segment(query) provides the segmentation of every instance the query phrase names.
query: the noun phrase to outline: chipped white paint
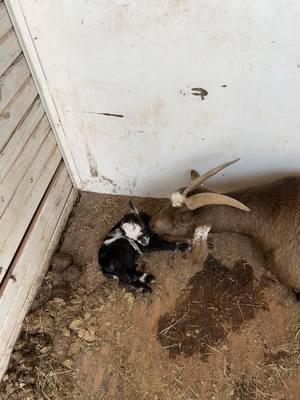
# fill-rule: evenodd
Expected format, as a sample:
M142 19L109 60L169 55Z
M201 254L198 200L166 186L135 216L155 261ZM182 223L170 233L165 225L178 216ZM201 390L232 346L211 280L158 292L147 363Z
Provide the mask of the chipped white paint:
M65 148L65 155L73 172L77 169L81 188L101 192L157 196L166 195L188 182L188 171L192 166L202 171L240 155L241 162L225 171L225 178L218 176L213 181L223 180L231 186L243 177L261 179L261 174L279 175L300 170L299 110L300 94L300 2L295 0L247 0L243 1L191 0L148 1L62 0L43 1L35 0L6 0L12 9L20 7L24 15L40 61L49 92L48 103L54 101L61 125L59 136ZM27 35L25 44L31 40Z

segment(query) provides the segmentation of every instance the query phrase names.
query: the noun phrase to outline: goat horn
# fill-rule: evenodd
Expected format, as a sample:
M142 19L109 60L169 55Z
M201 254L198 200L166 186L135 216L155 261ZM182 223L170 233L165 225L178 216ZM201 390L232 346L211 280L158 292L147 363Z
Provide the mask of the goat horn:
M183 196L185 196L190 192L194 190L205 181L212 176L216 174L225 168L240 160L240 158L238 158L231 161L222 164L210 170L204 174L193 180L185 189L183 193Z
M191 179L193 181L201 176L200 175L196 170L193 169L190 171ZM201 185L197 187L197 191L200 192L210 192L210 191L207 187L202 184L199 184ZM186 189L184 188L179 190L181 191L180 192L184 193L182 192Z
M228 196L220 194L214 193L200 193L187 198L186 197L184 201L186 205L189 209L194 210L204 206L211 205L225 205L229 206L245 211L251 211L248 207L237 200Z

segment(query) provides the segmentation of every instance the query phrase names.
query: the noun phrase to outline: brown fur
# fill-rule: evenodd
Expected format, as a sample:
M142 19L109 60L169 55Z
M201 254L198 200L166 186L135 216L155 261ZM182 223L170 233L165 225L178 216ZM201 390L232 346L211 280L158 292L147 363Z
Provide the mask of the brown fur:
M300 177L287 177L263 186L243 189L226 194L240 201L251 209L251 212L246 212L227 206L208 206L192 211L184 207L175 208L170 203L151 219L151 228L158 234L170 241L180 241L192 239L196 226L208 225L212 226L211 232L233 232L243 234L254 238L262 248L268 259L270 267L277 277L287 286L300 291L300 182Z

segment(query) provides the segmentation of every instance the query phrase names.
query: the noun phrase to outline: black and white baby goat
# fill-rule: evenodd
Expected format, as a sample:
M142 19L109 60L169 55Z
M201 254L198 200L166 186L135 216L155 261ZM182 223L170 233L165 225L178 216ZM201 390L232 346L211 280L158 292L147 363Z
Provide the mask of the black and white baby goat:
M183 251L187 249L188 245L184 243L177 244L166 242L157 235L150 231L149 224L150 216L144 213L139 212L134 205L130 201L131 212L123 217L121 221L112 228L105 238L98 252L98 261L105 276L109 278L119 279L119 284L125 286L133 287L144 291L152 292L150 284L155 282L154 275L137 271L137 262L139 257L145 253L155 251L172 251L179 250Z

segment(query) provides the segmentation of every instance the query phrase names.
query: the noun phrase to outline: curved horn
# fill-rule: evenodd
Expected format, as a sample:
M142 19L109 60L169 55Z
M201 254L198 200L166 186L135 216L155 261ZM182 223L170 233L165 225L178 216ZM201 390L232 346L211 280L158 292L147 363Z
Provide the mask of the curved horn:
M200 176L191 182L186 188L183 193L184 197L185 196L190 192L194 190L205 181L212 176L216 174L225 168L240 160L240 158L238 158L231 161L222 164L210 170L204 174Z
M196 170L193 169L190 171L191 181L193 181L201 176L200 175ZM197 191L200 192L211 192L207 187L202 184L201 184L197 187ZM185 189L185 188L179 190L183 193Z
M251 211L248 207L237 200L228 196L220 194L214 193L201 193L187 198L186 197L184 201L187 207L192 210L208 205L225 205L229 206L245 211Z

